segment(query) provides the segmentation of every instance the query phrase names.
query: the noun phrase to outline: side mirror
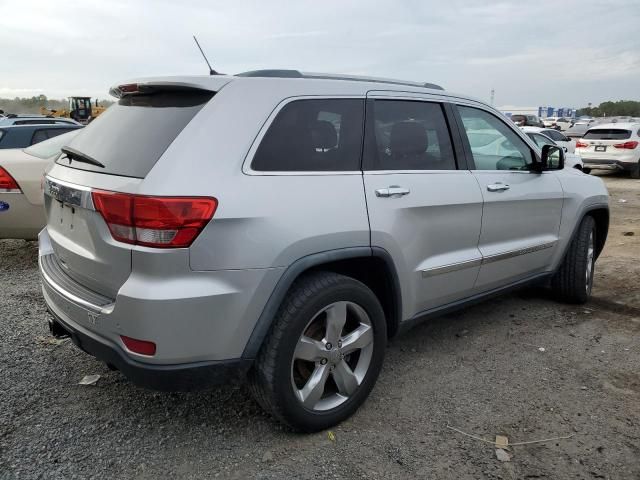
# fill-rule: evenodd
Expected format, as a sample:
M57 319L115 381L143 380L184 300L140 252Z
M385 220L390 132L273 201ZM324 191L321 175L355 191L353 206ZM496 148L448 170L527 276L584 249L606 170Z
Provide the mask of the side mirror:
M560 170L564 169L565 153L562 147L551 145L545 145L542 147L541 162L541 167L542 171L555 170Z
M569 152L568 151L568 148L566 147L562 147L565 153Z

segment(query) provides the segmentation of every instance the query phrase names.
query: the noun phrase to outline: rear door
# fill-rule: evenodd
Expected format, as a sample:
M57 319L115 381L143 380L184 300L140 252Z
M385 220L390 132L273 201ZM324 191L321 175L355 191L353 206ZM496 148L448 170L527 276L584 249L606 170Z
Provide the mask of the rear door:
M481 190L484 201L481 232L479 246L483 259L476 285L476 290L482 291L508 284L548 269L557 244L564 194L555 172L534 173L530 168L534 160L534 153L525 140L501 118L487 110L470 106L459 105L457 109L468 160L473 161L472 170Z
M402 284L404 319L409 318L421 312L467 296L472 291L482 258L477 245L481 227L482 196L475 178L467 169L457 169L459 138L452 137L446 114L447 108L444 103L423 98L390 97L383 93L368 95L364 160L364 182L370 222L372 246L383 248L392 255Z
M48 174L45 184L45 209L48 221L47 229L56 259L67 274L87 287L112 299L131 273L131 245L114 240L102 216L95 209L90 192L95 189L136 194L140 184L169 146L191 120L212 97L214 92L194 89L169 91L160 90L153 93L123 97L71 140L66 146L98 162L103 166L83 161L79 157L62 155Z

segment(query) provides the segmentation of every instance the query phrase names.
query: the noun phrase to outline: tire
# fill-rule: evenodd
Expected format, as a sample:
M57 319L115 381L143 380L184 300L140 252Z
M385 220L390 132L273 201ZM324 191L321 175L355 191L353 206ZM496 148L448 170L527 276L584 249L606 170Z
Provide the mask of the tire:
M630 172L630 175L632 179L640 179L640 160L637 165L632 168Z
M595 267L595 251L596 225L592 216L585 216L582 221L575 236L570 245L561 266L552 279L552 288L559 298L567 303L582 304L588 300L592 290Z
M367 398L375 383L382 366L387 338L384 312L375 294L366 286L355 279L334 273L318 271L304 275L295 281L282 303L249 375L250 390L260 405L275 418L298 431L313 432L331 427L351 416ZM321 394L310 385L322 385ZM362 347L354 351L356 337ZM340 330L342 312L346 321Z

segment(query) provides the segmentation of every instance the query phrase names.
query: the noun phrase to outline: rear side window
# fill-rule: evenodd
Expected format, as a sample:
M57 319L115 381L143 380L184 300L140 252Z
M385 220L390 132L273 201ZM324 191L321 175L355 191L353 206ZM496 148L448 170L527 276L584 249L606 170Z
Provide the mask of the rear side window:
M51 139L34 145L25 149L24 152L30 155L45 159L47 159L59 153L61 148L65 145L67 145L73 137L79 133L79 129L73 129L69 131L65 129L50 130L50 132L59 132L60 134L55 136L55 139Z
M279 112L263 138L251 164L251 168L256 171L305 171L309 172L320 171L353 171L360 170L360 155L362 142L364 99L306 99L292 101L283 107Z
M564 135L556 130L544 130L540 132L548 137L549 137L555 141L564 141L566 140Z
M441 104L419 101L389 100L376 100L373 115L373 131L367 134L375 136L375 141L367 139L367 151L365 157L365 169L370 170L456 170L456 164L450 136Z
M39 130L36 130L33 135L32 137L31 144L33 145L48 139L47 131L43 129Z
M586 139L599 140L616 140L629 139L631 136L631 131L622 129L591 129L582 137Z
M73 168L123 176L142 178L146 176L168 147L192 119L213 96L214 92L198 90L186 91L162 91L156 93L126 96L110 107L77 135L67 146L87 155L102 163L104 168L80 162L71 162L65 157L58 158L57 163Z

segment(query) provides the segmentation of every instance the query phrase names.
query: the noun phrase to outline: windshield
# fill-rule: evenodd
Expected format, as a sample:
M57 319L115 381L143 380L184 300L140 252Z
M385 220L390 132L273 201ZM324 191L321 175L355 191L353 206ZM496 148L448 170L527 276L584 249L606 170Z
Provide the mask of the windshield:
M24 152L30 155L45 159L51 158L55 155L60 153L60 149L80 132L81 129L76 129L71 131L47 140L38 143L25 149Z
M631 137L631 131L622 129L590 129L584 136L585 139L606 140L620 140L627 139Z
M212 98L215 92L199 90L177 91L163 91L149 94L125 96L99 116L69 143L65 145L100 162L104 168L86 163L69 161L66 157L56 160L59 164L78 169L144 179L168 147L205 104Z

